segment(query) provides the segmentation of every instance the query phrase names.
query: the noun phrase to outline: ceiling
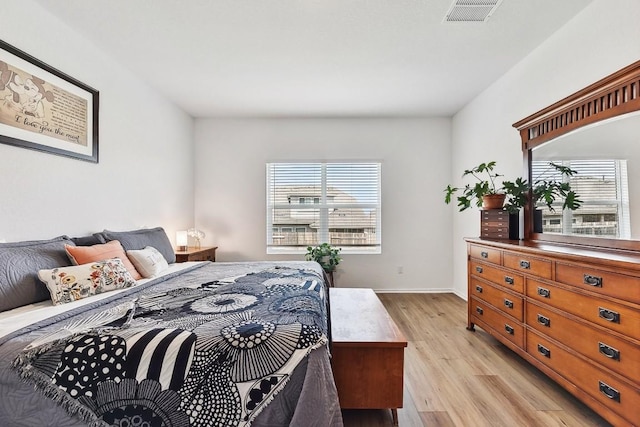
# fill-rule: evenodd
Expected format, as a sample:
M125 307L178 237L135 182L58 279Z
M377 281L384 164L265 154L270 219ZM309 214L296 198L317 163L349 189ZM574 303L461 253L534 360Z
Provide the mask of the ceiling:
M194 117L246 116L285 117L434 116L450 116L454 114L589 4L593 0L504 0L486 23L442 22L453 0L40 0L34 0Z

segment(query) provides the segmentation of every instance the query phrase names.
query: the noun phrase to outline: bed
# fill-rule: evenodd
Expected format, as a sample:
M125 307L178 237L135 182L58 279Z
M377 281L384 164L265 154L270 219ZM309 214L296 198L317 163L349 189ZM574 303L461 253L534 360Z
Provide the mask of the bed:
M53 240L0 245L0 367L0 419L2 425L31 426L129 425L134 426L342 426L342 420L330 363L328 324L328 295L319 264L305 261L221 263L201 262L177 264L163 229L157 229L109 234L105 232L86 241L61 237ZM166 259L166 267L152 275L134 280L119 257L75 265L68 260L78 260L95 248L115 245L116 240L132 261L134 252L157 248L153 256ZM83 274L90 278L90 287L77 286Z

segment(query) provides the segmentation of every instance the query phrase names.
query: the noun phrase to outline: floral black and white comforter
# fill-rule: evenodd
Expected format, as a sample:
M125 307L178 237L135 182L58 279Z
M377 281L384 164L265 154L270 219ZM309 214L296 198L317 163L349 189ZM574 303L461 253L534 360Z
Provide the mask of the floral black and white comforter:
M335 388L328 360L327 295L321 274L312 263L204 263L179 274L147 283L108 300L81 308L30 326L7 337L0 347L0 419L15 425L219 426L306 425L330 426L342 424Z

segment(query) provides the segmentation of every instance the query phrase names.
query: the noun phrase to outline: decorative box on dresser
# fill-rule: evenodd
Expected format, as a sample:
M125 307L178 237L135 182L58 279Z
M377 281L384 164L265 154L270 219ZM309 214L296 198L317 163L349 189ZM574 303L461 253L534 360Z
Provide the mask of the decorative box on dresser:
M487 238L510 239L518 239L519 235L519 221L518 214L511 214L507 211L503 209L480 209L481 221L481 238Z
M478 239L466 239L468 251L468 329L472 330L477 325L541 370L614 425L640 425L640 253L594 249L585 247L538 242Z

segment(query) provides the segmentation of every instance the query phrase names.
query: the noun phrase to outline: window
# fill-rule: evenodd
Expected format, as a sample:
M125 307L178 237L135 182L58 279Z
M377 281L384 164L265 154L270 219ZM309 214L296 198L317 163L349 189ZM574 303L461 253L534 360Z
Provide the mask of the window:
M381 164L374 162L343 162L319 163L267 163L267 253L281 253L285 252L302 253L306 252L306 247L326 242L334 246L343 248L343 253L381 253L381 199L380 195L381 177Z
M547 208L543 208L543 216L550 218L549 227L543 227L543 232L559 232L580 235L584 234L608 237L630 238L630 221L627 167L627 160L567 160L559 162L554 162L573 168L578 173L569 179L571 187L582 201L581 207L577 211L562 210L562 199L554 206L555 212L550 212ZM534 183L537 179L547 179L562 180L560 173L550 169L547 161L532 161L532 175Z

